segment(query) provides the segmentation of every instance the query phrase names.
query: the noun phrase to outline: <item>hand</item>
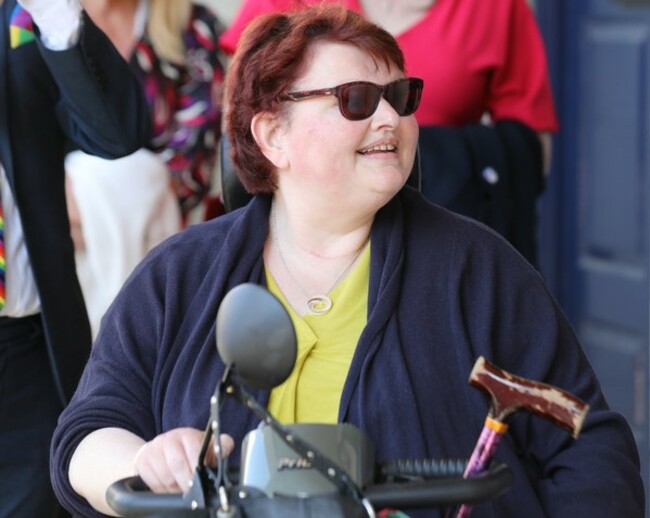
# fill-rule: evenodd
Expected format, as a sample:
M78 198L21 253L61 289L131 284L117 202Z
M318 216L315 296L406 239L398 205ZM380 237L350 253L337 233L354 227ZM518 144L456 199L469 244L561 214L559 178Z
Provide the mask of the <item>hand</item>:
M151 441L142 446L135 457L134 466L136 472L154 493L173 493L186 492L194 475L204 437L204 431L191 428L177 428L156 437ZM229 435L221 434L221 442L224 456L228 456L234 447L234 441ZM216 458L212 447L209 447L205 463L212 466L216 465Z
M542 151L543 169L544 175L546 178L550 174L550 170L552 154L552 135L548 132L537 132L542 147Z
M74 245L75 251L83 251L85 248L85 243L83 235L81 218L75 196L74 195L71 180L66 175L65 187L66 199L68 211L68 216L70 224L71 235Z
M73 47L78 41L80 32L82 7L79 0L17 0L20 5L29 13L32 19L39 29L39 38L46 47L52 50L64 50Z
M52 4L69 4L78 5L80 0L17 0L17 3L23 7L29 12L43 10Z

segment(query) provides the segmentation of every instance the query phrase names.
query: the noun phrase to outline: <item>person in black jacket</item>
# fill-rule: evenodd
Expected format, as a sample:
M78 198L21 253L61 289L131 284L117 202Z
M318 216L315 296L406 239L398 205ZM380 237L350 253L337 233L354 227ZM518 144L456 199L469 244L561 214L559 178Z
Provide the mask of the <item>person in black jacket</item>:
M50 485L48 464L50 440L58 416L74 391L91 347L91 334L82 295L77 280L64 191L64 154L68 144L110 159L130 154L148 142L150 116L138 82L113 46L84 13L78 0L0 0L0 177L6 259L6 298L0 302L0 489L0 517L52 517L61 511Z

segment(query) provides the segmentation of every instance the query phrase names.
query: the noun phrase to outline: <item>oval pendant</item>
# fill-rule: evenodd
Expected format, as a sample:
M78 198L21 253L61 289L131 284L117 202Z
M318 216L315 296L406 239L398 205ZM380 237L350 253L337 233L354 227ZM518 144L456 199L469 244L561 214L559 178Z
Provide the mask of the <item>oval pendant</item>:
M327 313L331 309L333 304L331 298L326 295L317 295L310 298L307 302L307 308L310 313L317 315L321 315Z

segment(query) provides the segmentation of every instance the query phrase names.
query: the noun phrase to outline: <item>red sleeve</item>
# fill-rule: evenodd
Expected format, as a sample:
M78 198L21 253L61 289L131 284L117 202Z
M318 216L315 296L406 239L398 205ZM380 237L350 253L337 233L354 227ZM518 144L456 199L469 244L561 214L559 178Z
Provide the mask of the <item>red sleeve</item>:
M558 123L551 88L545 48L534 14L524 0L511 0L510 5L510 15L501 19L502 27L495 27L495 38L504 38L499 43L501 54L500 65L494 69L490 82L488 108L494 120L515 119L528 125L538 131L558 131Z

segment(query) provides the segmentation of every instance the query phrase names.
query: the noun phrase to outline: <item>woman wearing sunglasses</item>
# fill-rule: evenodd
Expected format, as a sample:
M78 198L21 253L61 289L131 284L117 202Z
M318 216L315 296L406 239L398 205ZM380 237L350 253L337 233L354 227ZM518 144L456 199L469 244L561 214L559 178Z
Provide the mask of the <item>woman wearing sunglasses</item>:
M414 116L425 84L407 74L402 53L392 36L357 14L334 5L285 15L273 14L257 19L245 33L227 77L227 127L242 182L255 197L248 205L215 220L184 230L155 249L137 269L108 311L77 392L61 418L53 440L52 476L55 489L64 506L86 517L110 512L104 494L110 482L138 473L155 492L187 490L197 459L213 391L225 368L215 349L215 315L228 290L247 281L267 286L289 310L298 338L298 358L292 375L276 389L257 393L258 400L283 422L350 422L370 434L378 458L468 457L478 437L487 408L484 396L466 383L476 357L482 355L511 372L560 386L590 403L592 410L577 442L548 422L524 414L514 421L498 457L512 468L515 487L503 496L474 510L476 516L587 516L643 516L643 492L635 443L625 420L607 408L596 379L569 326L538 275L503 239L484 227L431 204L405 183L413 165L419 130ZM221 415L223 429L233 440L235 464L244 434L258 426L258 419L239 404L224 404ZM439 510L425 510L412 515L435 516Z
M420 125L419 145L422 192L430 201L479 220L501 233L534 265L537 259L537 198L543 189L551 158L551 134L558 129L544 45L534 14L525 0L241 0L237 15L218 41L226 53L233 53L242 32L250 21L260 13L285 12L324 2L343 4L383 27L395 37L403 51L410 74L424 79L427 85L416 118Z

